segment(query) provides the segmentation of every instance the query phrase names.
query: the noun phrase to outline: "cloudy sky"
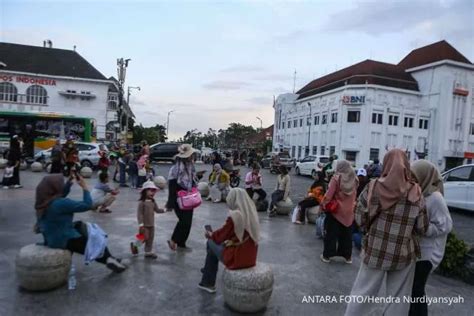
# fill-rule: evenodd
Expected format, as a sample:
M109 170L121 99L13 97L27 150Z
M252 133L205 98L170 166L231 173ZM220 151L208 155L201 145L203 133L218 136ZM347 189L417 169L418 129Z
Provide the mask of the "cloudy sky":
M297 90L313 79L366 59L397 63L412 49L445 39L474 62L474 0L382 1L347 1L343 0L321 1L137 1L106 0L100 1L46 1L0 0L0 41L42 46L43 39L51 39L55 48L71 49L76 45L77 51L106 76L116 75L116 57L131 58L127 74L127 85L142 87L141 91L134 91L130 103L139 121L146 125L165 124L168 111L175 110L170 119L170 137L175 139L194 127L205 132L208 128L224 128L231 122L240 122L259 127L257 116L263 119L264 126L271 125L273 120L272 97L293 90L293 72L297 70L296 85Z

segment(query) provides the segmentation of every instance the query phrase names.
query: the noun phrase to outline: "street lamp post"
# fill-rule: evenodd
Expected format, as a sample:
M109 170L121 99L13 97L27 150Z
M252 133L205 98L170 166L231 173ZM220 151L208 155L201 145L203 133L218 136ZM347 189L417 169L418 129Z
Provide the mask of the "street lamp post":
M175 112L174 110L170 110L167 115L166 133L166 135L168 138L169 140L169 118L171 113Z
M139 91L142 89L139 86L135 87L130 87L130 85L127 89L127 106L131 109L129 101L131 93L130 90L135 89ZM125 132L128 133L128 115L127 118L125 125Z
M261 118L257 117L256 117L260 122L260 128L262 131L263 127L263 122Z
M310 153L310 142L311 128L312 110L311 103L309 102L306 104L309 106L309 110L310 110L309 116L307 120L308 130L308 144L307 149L308 147L307 154L308 156Z

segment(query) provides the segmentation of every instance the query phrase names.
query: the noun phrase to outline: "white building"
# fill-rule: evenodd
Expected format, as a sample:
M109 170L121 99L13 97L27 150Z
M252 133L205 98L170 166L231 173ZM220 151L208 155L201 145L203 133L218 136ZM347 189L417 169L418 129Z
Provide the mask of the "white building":
M358 168L377 158L382 161L385 154L391 147L404 149L411 160L424 157L437 165L442 170L470 161L474 158L474 66L471 62L444 40L412 51L397 65L367 60L312 81L294 94L283 94L278 97L274 105L275 111L274 150L288 150L293 158L301 158L309 154L328 155L335 153L340 157L354 162Z
M108 79L103 75L75 51L47 47L43 47L5 43L0 43L0 111L29 112L51 112L69 114L74 116L92 118L96 122L97 139L115 139L118 125L117 113L119 101L119 90L117 81L112 78ZM125 109L128 116L133 116L129 108L125 103Z

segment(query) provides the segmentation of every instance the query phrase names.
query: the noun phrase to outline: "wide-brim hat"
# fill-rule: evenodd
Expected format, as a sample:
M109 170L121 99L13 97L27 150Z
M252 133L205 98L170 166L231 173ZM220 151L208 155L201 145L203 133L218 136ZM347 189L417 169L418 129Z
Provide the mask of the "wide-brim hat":
M154 183L153 181L149 180L145 182L142 187L141 191L148 189L150 189L158 191L159 189Z
M196 152L196 150L189 144L183 144L178 147L178 154L174 157L183 158L189 158L192 154Z

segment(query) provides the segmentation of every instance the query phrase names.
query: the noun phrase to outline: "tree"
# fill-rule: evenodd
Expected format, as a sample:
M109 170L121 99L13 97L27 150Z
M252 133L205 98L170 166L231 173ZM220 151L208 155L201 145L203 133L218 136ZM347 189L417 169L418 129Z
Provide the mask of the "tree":
M134 143L138 143L144 140L149 144L152 144L160 142L165 142L167 139L166 132L166 128L163 126L158 124L153 127L145 127L141 124L139 125L135 125L133 129L133 139Z

